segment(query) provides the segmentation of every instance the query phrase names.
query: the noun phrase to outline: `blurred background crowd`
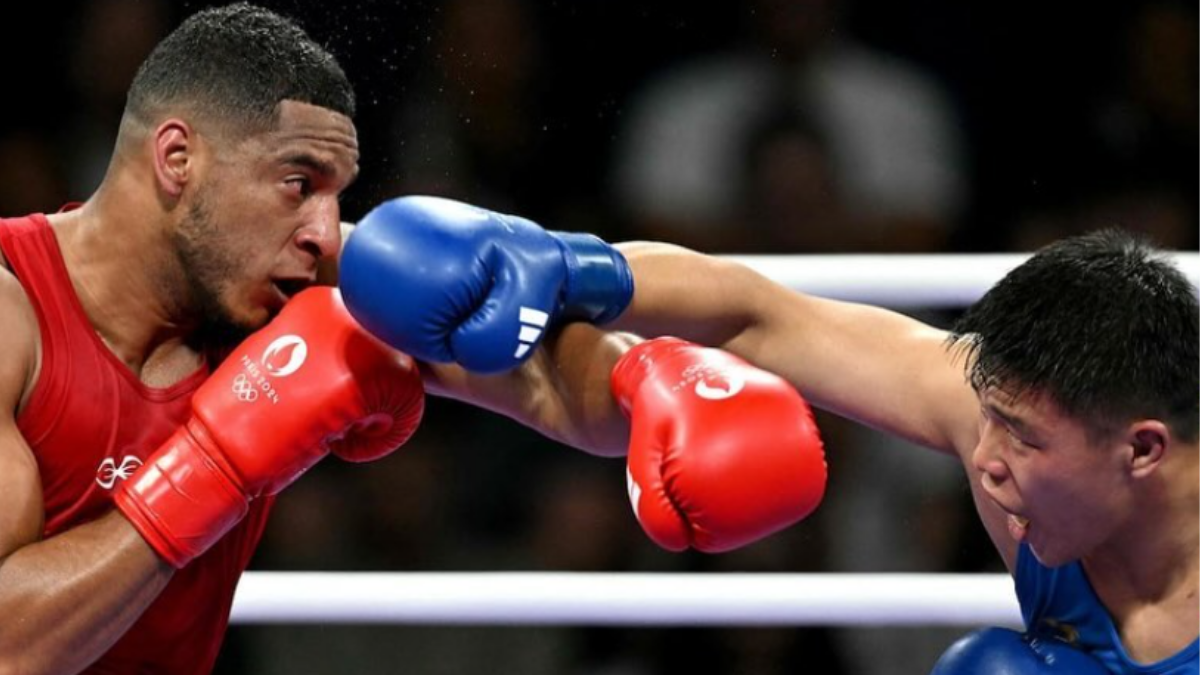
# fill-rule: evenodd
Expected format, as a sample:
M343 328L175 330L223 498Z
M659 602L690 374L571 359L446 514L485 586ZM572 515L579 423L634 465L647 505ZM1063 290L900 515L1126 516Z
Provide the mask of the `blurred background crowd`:
M1166 249L1198 249L1198 7L1182 0L1085 3L820 0L609 1L455 0L310 2L262 0L258 3L293 17L338 56L357 88L363 173L344 199L344 219L353 220L387 197L418 193L448 196L532 218L552 229L592 231L610 240L660 238L714 253L953 252L1026 251L1063 236L1113 224L1143 232ZM812 519L757 545L721 556L662 553L643 537L625 501L623 462L582 456L492 415L438 400L409 448L369 467L325 462L283 495L254 567L279 570L839 571L1000 571L956 464L829 416L821 416L831 471L827 502ZM635 629L482 627L244 626L232 628L218 673L502 673L588 675L838 673L924 673L958 629ZM0 109L0 214L50 211L89 195L105 169L129 81L142 58L179 20L210 3L157 0L59 0L28 5L0 28L5 94ZM930 311L921 318L945 326L954 315Z

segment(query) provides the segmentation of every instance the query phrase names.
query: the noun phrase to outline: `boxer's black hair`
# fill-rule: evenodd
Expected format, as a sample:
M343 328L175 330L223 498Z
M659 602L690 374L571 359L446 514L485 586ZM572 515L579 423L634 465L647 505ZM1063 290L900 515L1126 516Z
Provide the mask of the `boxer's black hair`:
M336 59L293 21L267 10L243 2L227 6L204 10L188 18L153 50L135 77L127 96L126 115L150 123L156 116L182 108L201 114L235 132L247 133L272 127L277 120L279 102L292 100L324 107L351 117L355 111L355 99L351 84Z
M1196 440L1200 423L1200 320L1196 291L1183 274L1144 241L1112 228L1068 239L1047 246L1008 274L967 311L955 327L948 344L969 350L968 375L976 390L995 388L1017 397L1032 392L1047 394L1067 414L1083 422L1098 440L1137 418L1160 419L1182 440Z

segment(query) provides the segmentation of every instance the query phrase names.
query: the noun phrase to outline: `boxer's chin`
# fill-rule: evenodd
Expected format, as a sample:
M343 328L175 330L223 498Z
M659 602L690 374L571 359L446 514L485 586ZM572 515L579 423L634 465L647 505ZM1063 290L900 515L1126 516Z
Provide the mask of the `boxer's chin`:
M209 321L201 325L195 334L197 345L205 350L227 351L241 343L255 331L242 325L220 321Z
M231 348L239 344L270 321L281 307L273 310L264 303L252 302L240 308L228 298L228 294L220 294L205 308L203 321L196 335L206 347Z
M213 314L217 321L233 330L240 331L246 336L264 327L280 313L290 298L275 285L269 282L244 298L234 295L232 286L227 288L220 301L218 309Z

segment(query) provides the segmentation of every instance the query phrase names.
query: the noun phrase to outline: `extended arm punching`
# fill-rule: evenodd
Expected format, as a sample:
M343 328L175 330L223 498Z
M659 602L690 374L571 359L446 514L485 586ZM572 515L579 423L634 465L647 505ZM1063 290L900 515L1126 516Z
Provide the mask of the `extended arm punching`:
M639 338L599 332L590 326L575 324L562 328L562 319L578 318L602 325L626 311L633 290L631 268L619 251L595 237L547 232L529 221L442 199L407 197L385 203L371 212L349 238L341 262L341 284L349 309L364 326L397 347L428 360L430 390L504 413L557 439L598 454L616 455L628 450L630 501L651 538L669 549L728 550L757 539L806 517L824 495L825 473L822 445L802 397L786 382L728 354L679 341L652 341L629 349ZM747 500L746 495L773 493L776 498Z
M739 264L667 244L634 242L618 245L632 268L636 291L630 306L610 327L649 336L672 335L723 348L787 379L815 405L942 452L959 455L974 446L976 400L965 379L963 366L945 346L946 333L903 315L880 308L819 298L788 289Z

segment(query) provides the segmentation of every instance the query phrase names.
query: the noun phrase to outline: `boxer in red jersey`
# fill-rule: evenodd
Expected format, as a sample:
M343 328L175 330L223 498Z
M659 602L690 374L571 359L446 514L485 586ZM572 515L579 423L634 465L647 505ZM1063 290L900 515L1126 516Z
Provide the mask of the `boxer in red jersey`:
M102 185L86 202L55 214L0 221L0 352L0 632L0 673L205 673L211 670L222 640L235 587L262 533L273 497L328 452L359 462L387 453L411 434L420 417L422 384L412 361L363 333L331 288L311 288L331 273L342 244L338 198L359 171L352 88L335 60L289 20L242 3L196 14L155 48L132 83L112 160ZM624 453L630 427L609 393L609 373L631 340L574 324L555 334L520 368L497 377L477 378L452 365L420 366L428 390L487 406L577 447L605 454ZM796 392L777 386L777 394L790 400Z
M288 299L313 282L318 259L336 254L340 246L337 197L358 171L352 92L336 62L288 20L244 5L198 14L165 40L144 65L131 89L114 156L103 184L87 202L54 215L0 221L0 306L7 325L0 335L0 408L0 617L0 672L201 673L211 671L224 631L234 588L262 533L274 495L328 451L361 461L392 449L414 430L424 397L414 363L368 339L340 306L336 290L307 289L309 301L279 313ZM351 444L360 425L380 425L392 430L365 454Z
M235 586L262 532L274 495L328 451L359 461L397 446L415 427L424 395L413 363L369 340L349 317L332 289L303 291L309 300L279 314L288 298L314 282L317 261L340 250L338 196L358 171L351 88L335 61L290 21L244 4L197 14L158 46L132 85L114 156L102 187L85 203L57 214L0 221L0 312L6 322L0 341L0 617L0 671L27 673L203 673L211 671L224 631ZM360 426L374 447L354 446Z

